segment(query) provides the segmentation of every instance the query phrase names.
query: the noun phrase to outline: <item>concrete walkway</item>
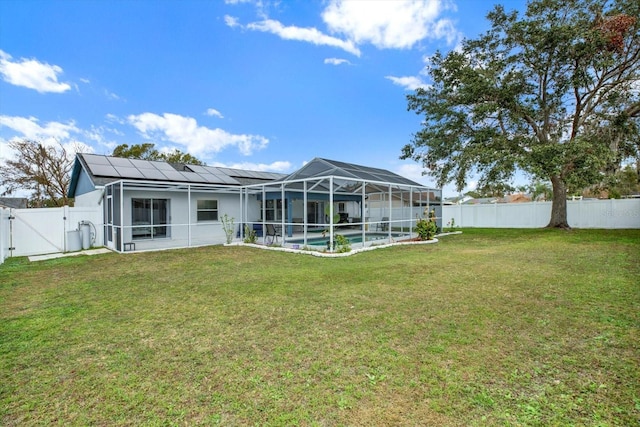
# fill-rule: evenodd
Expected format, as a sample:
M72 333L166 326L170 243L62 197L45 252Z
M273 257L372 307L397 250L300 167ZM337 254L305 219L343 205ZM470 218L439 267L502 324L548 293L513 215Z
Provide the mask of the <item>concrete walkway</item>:
M82 251L62 253L57 253L41 255L33 256L29 256L28 259L32 262L58 258L71 256L86 255L92 255L108 253L113 252L106 248L100 248L98 249L82 250Z

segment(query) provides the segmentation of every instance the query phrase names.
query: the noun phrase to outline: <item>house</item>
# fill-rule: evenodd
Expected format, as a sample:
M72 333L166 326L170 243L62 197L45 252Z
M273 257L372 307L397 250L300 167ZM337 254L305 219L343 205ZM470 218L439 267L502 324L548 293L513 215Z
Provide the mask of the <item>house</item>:
M0 197L0 207L12 208L17 209L24 209L28 207L28 199L19 197Z
M75 198L75 206L101 206L104 218L103 230L105 246L118 251L159 249L224 243L226 235L221 219L225 216L234 219L234 235L241 237L246 225L260 234L267 224L277 226L284 238L316 229L327 229L332 237L335 230L348 227L368 231L383 220L394 227L411 228L416 219L422 216L426 206L437 210L437 216L441 217L441 190L426 187L386 170L319 158L314 159L290 175L266 172L121 158L90 154L78 154L73 167L69 195ZM397 200L407 200L398 206ZM376 202L370 207L368 199Z

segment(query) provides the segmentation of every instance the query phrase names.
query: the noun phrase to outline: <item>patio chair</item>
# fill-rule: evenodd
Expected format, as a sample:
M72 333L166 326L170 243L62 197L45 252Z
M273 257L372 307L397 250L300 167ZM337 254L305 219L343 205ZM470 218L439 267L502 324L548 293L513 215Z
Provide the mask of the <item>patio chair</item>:
M383 231L388 231L389 223L388 225L389 217L383 217L382 216L381 221L376 224L376 231L380 230Z
M282 237L281 236L281 234L276 228L273 224L266 224L266 229L265 238L267 243L270 244L277 241L278 236ZM268 240L271 235L271 241Z

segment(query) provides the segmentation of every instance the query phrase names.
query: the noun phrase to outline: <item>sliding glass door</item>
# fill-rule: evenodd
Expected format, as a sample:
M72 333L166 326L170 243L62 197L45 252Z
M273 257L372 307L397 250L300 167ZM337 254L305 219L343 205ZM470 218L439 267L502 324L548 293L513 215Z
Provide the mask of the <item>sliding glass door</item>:
M132 239L135 240L161 238L165 238L170 236L170 227L168 227L170 218L169 211L170 203L169 199L132 198Z

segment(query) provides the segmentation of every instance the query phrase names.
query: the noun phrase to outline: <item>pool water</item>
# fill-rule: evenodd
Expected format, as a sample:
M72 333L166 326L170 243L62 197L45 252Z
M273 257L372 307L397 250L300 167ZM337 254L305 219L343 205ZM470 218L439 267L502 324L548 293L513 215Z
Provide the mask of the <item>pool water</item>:
M326 237L315 237L307 238L307 246L326 246L329 240L329 236ZM389 235L388 233L366 233L366 242L388 239ZM344 236L348 239L350 244L358 243L362 243L362 233L355 234L345 234ZM304 245L304 239L293 239L285 241L288 244L295 244ZM406 236L405 234L392 233L390 237L397 237Z

